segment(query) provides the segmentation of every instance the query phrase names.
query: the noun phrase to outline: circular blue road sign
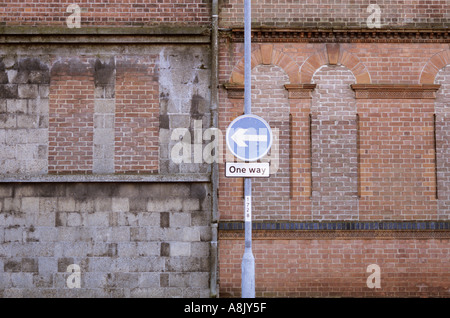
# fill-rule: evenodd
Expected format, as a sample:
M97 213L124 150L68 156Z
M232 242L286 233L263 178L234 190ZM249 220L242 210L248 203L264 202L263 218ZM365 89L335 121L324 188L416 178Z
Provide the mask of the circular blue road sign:
M261 117L254 115L243 115L234 119L228 127L226 133L226 143L228 148L234 156L244 161L254 161L261 158L267 154L271 147L273 138L271 129L267 122Z

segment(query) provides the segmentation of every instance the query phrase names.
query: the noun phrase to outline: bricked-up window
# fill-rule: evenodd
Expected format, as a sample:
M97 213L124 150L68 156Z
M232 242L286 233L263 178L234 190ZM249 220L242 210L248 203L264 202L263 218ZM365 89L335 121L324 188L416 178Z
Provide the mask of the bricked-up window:
M394 99L390 100L382 99L359 99L358 104L358 111L360 118L361 198L359 204L359 212L360 220L431 219L436 218L434 138L433 125L434 100Z
M51 72L51 76L49 102L49 124L48 173L91 173L93 161L93 143L94 89L93 66L85 59L69 58L63 60L61 59L54 63Z
M282 219L290 216L290 205L289 198L290 194L289 169L289 147L290 143L289 128L289 102L287 98L287 92L283 85L289 82L288 76L280 67L272 65L259 65L252 70L252 113L262 117L267 120L273 131L275 131L274 143L279 143L273 147L269 153L271 159L271 176L269 179L261 178L252 182L253 189L252 193L253 197L254 214L256 219ZM273 157L278 154L278 160ZM277 167L276 174L272 174Z
M447 67L442 68L436 77L435 83L442 85L437 93L435 103L436 125L436 154L437 176L438 180L437 184L438 188L438 219L448 219L450 215L450 65L445 66Z
M358 219L357 183L357 149L356 102L353 92L349 86L356 81L350 70L342 66L324 66L314 74L313 82L317 84L312 96L311 114L312 152L312 212L313 218L318 220L327 219Z

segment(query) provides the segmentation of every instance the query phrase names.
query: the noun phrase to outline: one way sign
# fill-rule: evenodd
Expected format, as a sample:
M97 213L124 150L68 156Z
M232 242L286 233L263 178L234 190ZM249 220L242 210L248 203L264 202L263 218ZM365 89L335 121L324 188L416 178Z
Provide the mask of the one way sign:
M238 158L245 161L255 161L261 158L268 153L272 144L272 132L270 127L266 121L260 117L255 115L242 115L233 120L227 129L226 136L226 142L229 150Z

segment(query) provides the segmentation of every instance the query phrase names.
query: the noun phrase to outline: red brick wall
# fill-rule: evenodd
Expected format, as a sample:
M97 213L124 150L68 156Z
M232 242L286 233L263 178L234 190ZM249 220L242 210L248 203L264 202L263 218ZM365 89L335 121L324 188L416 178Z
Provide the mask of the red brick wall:
M56 61L53 66L51 73L51 77L49 99L49 150L48 160L49 164L48 173L89 173L92 171L93 155L93 137L94 95L94 86L93 69L86 59L69 58Z
M120 173L132 172L149 173L158 171L158 146L156 142L158 140L159 124L159 103L158 82L155 78L155 62L156 56L151 56L144 57L124 57L117 61L116 98L115 131L115 150L114 154L115 162L115 172Z
M253 219L289 221L298 220L448 220L449 214L448 109L448 66L440 70L435 81L442 85L435 99L357 99L350 85L355 83L390 84L420 84L424 68L437 53L443 57L448 49L445 44L386 43L340 43L339 66L329 64L326 45L318 43L273 43L272 52L267 47L268 43L252 43L252 83L254 112L277 125L273 118L281 118L289 111L292 120L289 138L281 140L281 147L290 157L286 171L289 172L289 184L277 189L277 174L264 181L256 180L253 189ZM393 237L382 239L293 239L286 235L286 239L266 240L260 237L252 242L256 265L256 296L329 297L416 297L425 296L448 297L449 274L447 239L401 239ZM219 245L220 281L220 296L225 297L239 297L243 241L222 238ZM242 179L225 179L222 165L220 165L219 209L221 221L232 220L243 221ZM219 59L221 83L243 83L243 45L222 39ZM220 89L220 124L222 129L243 112L243 99L227 97L231 90ZM285 99L291 93L284 89L283 84L304 84L304 82L317 84L310 97ZM381 267L381 289L369 289L366 284L366 267L375 263ZM434 158L433 116L436 112L437 162ZM276 188L282 205L271 205L272 187ZM268 50L279 57L267 65L262 65ZM309 114L312 114L312 145L309 140ZM435 170L437 166L439 198L435 198L436 188ZM291 192L288 205L285 197L289 188ZM258 106L264 104L269 105L265 110ZM308 149L312 146L312 162Z
M65 11L70 4L77 4L81 9L81 26L137 26L161 24L186 24L205 25L210 22L210 1L205 0L160 1L155 0L147 1L140 1L136 0L126 1L105 1L97 0L93 1L89 0L71 1L49 0L45 1L35 0L28 0L24 1L14 0L5 2L0 5L0 20L7 25L56 25L66 27L66 19L72 14Z
M391 28L420 26L426 23L440 25L448 24L449 10L448 3L442 0L426 1L410 1L400 2L393 0L380 2L359 0L355 1L346 0L337 2L332 0L320 1L313 0L301 1L286 1L254 0L252 4L252 22L257 26L274 26L281 27L285 26L318 27L342 27L357 26L365 28L367 19L372 12L367 13L367 8L370 3L375 3L379 5L381 10L380 19L381 26ZM237 26L243 26L244 6L243 1L235 0L224 0L221 8L220 25L224 27Z
M314 219L358 219L357 189L357 161L356 118L356 101L349 85L355 83L355 78L349 70L342 66L324 66L315 73L313 80L317 85L312 95L311 113L312 117L311 129L312 133L312 175L313 179L312 190L312 215Z
M436 77L436 83L441 84L440 90L438 91L435 105L436 123L436 135L437 165L438 171L437 176L438 180L438 217L441 219L450 219L450 106L450 66L443 67Z
M361 186L360 219L437 219L435 192L435 179L434 174L435 168L433 142L433 122L434 100L376 100L366 101L358 100L358 111L360 115L361 165Z
M284 203L268 210L265 204L261 202L261 211L270 210L269 216L255 209L255 217L269 219L319 219L323 218L364 219L409 219L413 218L432 219L438 216L435 192L433 133L434 100L374 100L356 99L349 85L358 82L354 75L367 69L366 79L371 83L418 84L423 69L433 55L443 50L443 44L372 44L368 43L342 44L340 48L340 59L345 67L330 66L318 69L328 63L324 44L299 43L273 44L273 54L286 55L290 61L286 68L261 65L261 44L255 43L253 47L253 88L272 78L254 97L253 104L257 105L262 102L270 105L265 112L256 113L269 120L287 113L287 102L292 120L291 142L293 146L289 149L289 132L281 142L283 157L291 157L286 169L289 176L290 184L277 190L281 198L290 187L291 194L289 206ZM242 180L224 178L220 169L219 205L222 220L240 219L242 215ZM228 43L222 38L220 61L220 78L222 82L242 82L243 43ZM290 84L295 77L290 70L295 69L295 64L301 73L307 67L316 66L311 80L317 84L311 99L286 99L285 106L277 108L284 102L276 97L283 93L283 84ZM223 131L232 120L243 113L243 100L227 98L227 91L223 88L220 92L220 126ZM360 176L357 175L356 128L356 113L360 115ZM441 159L440 168L442 192L446 193L446 161ZM446 132L437 132L441 149L437 155L445 158ZM313 162L309 157L309 114L312 114ZM438 118L437 129L444 129L445 122L442 109ZM272 183L257 180L258 184L268 184L260 190L269 191L278 182ZM343 199L338 215L333 202L338 198ZM313 177L312 184L314 197L310 201L311 184L310 180L311 164ZM447 94L444 86L437 95ZM358 203L357 195L359 191L362 196ZM278 73L286 75L278 80Z
M405 240L362 239L346 240L254 240L253 251L255 258L255 273L256 297L423 297L447 297L450 279L450 250L448 240L421 240L417 239ZM240 297L241 264L244 242L237 240L221 240L219 245L220 277L220 297ZM368 289L366 281L370 274L365 271L370 264L377 264L380 268L381 288Z

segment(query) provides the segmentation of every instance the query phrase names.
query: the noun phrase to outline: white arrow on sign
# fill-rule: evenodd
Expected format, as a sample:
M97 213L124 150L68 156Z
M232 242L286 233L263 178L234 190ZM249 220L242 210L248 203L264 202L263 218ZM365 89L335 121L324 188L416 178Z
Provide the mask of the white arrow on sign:
M236 131L231 137L232 140L240 147L248 147L247 143L244 142L246 141L268 142L267 141L267 135L246 135L246 132L249 130L247 129L240 128L236 130Z

